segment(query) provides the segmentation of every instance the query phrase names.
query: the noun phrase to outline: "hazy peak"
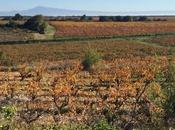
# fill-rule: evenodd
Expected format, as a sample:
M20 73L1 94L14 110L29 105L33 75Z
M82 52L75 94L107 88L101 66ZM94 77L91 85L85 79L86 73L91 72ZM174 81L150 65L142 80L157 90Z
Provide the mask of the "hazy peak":
M38 6L31 9L18 11L3 12L0 12L0 16L12 16L16 14L17 13L19 13L23 15L32 16L37 14L41 14L47 16L80 16L85 14L91 16L108 15L106 16L113 15L111 16L122 15L175 15L175 11L143 11L127 12L106 12L94 11L78 10L62 9L58 8L46 7L40 6Z

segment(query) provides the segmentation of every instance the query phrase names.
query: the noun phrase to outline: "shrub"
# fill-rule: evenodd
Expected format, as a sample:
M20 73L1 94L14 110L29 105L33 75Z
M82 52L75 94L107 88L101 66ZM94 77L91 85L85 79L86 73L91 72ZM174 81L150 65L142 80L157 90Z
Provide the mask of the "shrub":
M82 61L83 69L86 70L90 70L95 63L96 65L97 61L98 63L101 58L100 54L95 50L89 49L91 50L88 50L85 54L84 60Z
M45 21L43 16L41 15L37 15L32 17L28 20L26 20L28 21L24 23L24 28L30 29L31 30L36 31L40 33L44 34L48 27L48 23Z
M4 119L8 119L9 120L14 116L16 112L16 108L13 106L2 106L4 107L0 107L0 111L2 115L3 113Z
M0 130L3 130L10 129L11 125L13 121L13 119L16 113L16 108L14 106L8 105L6 106L0 106L0 118L1 116L0 121Z
M108 120L103 119L101 120L96 124L93 126L93 130L119 130L119 129L111 125L106 121Z
M8 23L7 22L6 27L16 28L19 27L19 24L13 20L11 18Z
M39 26L39 30L41 30L39 32L43 34L47 32L49 24L46 22L45 22Z

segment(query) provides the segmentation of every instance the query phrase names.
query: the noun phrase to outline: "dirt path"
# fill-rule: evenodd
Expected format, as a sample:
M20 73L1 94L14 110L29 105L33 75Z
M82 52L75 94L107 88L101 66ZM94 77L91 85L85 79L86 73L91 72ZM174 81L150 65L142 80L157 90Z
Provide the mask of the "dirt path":
M175 36L175 33L174 32L166 33L152 34L138 35L122 36L110 36L94 37L71 37L57 38L53 38L54 32L55 34L53 27L50 32L45 35L40 39L36 40L17 41L14 41L0 42L0 45L22 44L27 44L40 43L38 44L42 43L55 42L53 43L57 42L56 43L62 42L66 42L70 41L68 42L83 41L89 41L102 40L106 40L110 39L108 40L115 39L113 40L117 39L115 40L122 39L131 40L135 40L147 38L151 38L161 36Z

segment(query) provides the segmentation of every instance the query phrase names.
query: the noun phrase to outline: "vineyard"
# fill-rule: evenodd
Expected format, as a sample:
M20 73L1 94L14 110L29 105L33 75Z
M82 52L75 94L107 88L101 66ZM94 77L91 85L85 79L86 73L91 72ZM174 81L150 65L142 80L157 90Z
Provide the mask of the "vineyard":
M166 94L163 93L162 79L159 79L161 75L166 75L168 66L168 59L164 57L155 58L147 57L141 60L140 58L130 59L118 59L110 62L104 61L95 66L91 72L83 71L80 61L73 60L50 63L51 62L37 64L36 66L30 66L24 65L19 67L17 72L11 72L1 73L1 80L0 97L1 105L5 105L10 104L15 107L16 112L14 117L12 123L16 123L16 127L26 129L33 124L35 127L46 126L52 124L62 125L68 123L74 123L90 125L96 122L100 118L105 118L112 123L123 128L130 127L131 124L134 124L134 127L147 127L151 124L155 126L161 125L159 121L164 119L165 110L162 103L166 102Z
M132 22L126 23L128 22L61 22L54 21L50 22L57 30L55 37L65 37L90 36L88 37L93 36L119 36L138 35L150 34L159 33L166 33L175 32L175 23L173 22Z
M164 56L168 55L168 49L163 47L147 45L142 44L136 41L132 41L126 40L122 39L124 40L105 40L89 41L69 42L63 42L59 43L51 42L43 44L25 44L19 45L21 44L9 45L0 45L0 51L2 51L6 57L8 57L13 64L32 63L33 63L45 60L52 61L70 59L82 59L84 55L85 50L89 48L96 48L98 52L102 54L103 55L103 59L108 60L113 60L117 58L127 58L140 57L153 56L157 55Z
M175 36L165 36L167 37L163 36L165 37L161 37L144 40L146 41L154 43L158 43L156 44L167 47L175 47Z
M145 129L158 129L163 130L175 126L175 104L174 100L175 96L175 72L174 43L175 24L172 22L115 22L60 22L52 21L51 23L57 30L54 39L42 41L26 41L19 41L14 38L25 38L25 32L22 36L20 31L16 30L18 33L8 31L6 33L0 32L0 120L0 130L95 130L120 130ZM8 39L13 36L14 44L1 39L1 33L3 38ZM71 38L76 37L84 37L81 39L76 39L70 40L65 37ZM111 36L111 38L103 39L103 36ZM97 37L93 39L89 39L89 37ZM11 33L14 35L6 35Z

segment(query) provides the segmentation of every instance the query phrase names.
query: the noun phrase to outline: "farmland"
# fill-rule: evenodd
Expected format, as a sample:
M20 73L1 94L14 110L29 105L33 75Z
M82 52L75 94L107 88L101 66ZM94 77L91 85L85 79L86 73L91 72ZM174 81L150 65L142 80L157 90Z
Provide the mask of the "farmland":
M53 39L45 40L27 40L23 42L23 36L19 35L20 31L15 29L18 33L14 33L7 30L6 37L1 36L0 53L0 129L10 129L29 130L33 129L40 130L54 130L61 129L66 130L71 128L81 130L98 130L102 127L107 127L112 130L122 129L129 130L133 128L166 129L171 126L175 126L174 119L174 93L175 79L174 81L175 66L174 49L175 23L167 21L161 22L73 22L65 22L51 21L50 23L57 29ZM93 62L98 60L86 70L83 61ZM10 38L14 35L17 40ZM8 43L7 39L13 39Z
M27 32L23 30L19 29L14 29L4 28L0 28L0 42L15 41L22 41L29 40L33 39L33 34L31 32Z
M13 63L18 64L36 62L44 60L52 61L68 59L82 59L84 55L83 55L88 48L96 48L98 52L102 54L104 59L109 60L113 60L117 58L125 58L142 57L159 55L162 56L166 56L168 53L168 49L166 48L147 45L141 44L133 41L123 40L96 40L98 41L93 41L87 42L89 41L65 42L58 43L53 42L41 44L26 44L22 45L18 44L14 45L0 45L0 49L5 55L11 59Z
M136 58L132 60L128 59L118 59L112 62L102 61L94 68L94 71L90 72L82 71L80 62L75 60L71 61L49 62L41 62L32 67L30 66L20 66L18 72L9 74L11 75L2 74L0 94L1 92L1 103L4 104L8 103L15 104L18 115L15 119L15 122L18 122L16 127L26 129L32 124L36 127L45 126L52 124L63 124L70 123L87 124L99 118L104 118L109 119L114 123L120 126L123 126L133 118L137 126L143 126L143 120L146 127L150 123L157 125L158 122L151 122L150 117L153 121L154 118L158 119L163 117L151 117L141 110L149 111L150 114L162 114L163 108L155 103L158 103L151 99L151 94L158 95L154 98L157 100L164 100L161 93L159 84L155 83L156 77L156 73L159 71L166 73L165 69L167 68L167 61L166 57L162 57L156 60L153 58L143 58L145 59ZM148 87L150 88L145 91L143 90ZM137 97L137 93L140 93L139 97ZM135 103L135 99L140 98ZM134 115L135 112L140 114ZM116 116L120 116L120 118L116 118Z
M147 39L146 41L159 44L159 45L169 47L175 47L175 36L165 36L167 37L164 36L162 37Z
M57 33L56 31L55 37L65 37L90 36L94 36L92 37L99 36L119 36L138 35L150 34L161 33L170 33L175 32L175 23L173 22L127 22L129 23L125 22L57 22L54 21L49 23L52 23L50 24L57 28Z

